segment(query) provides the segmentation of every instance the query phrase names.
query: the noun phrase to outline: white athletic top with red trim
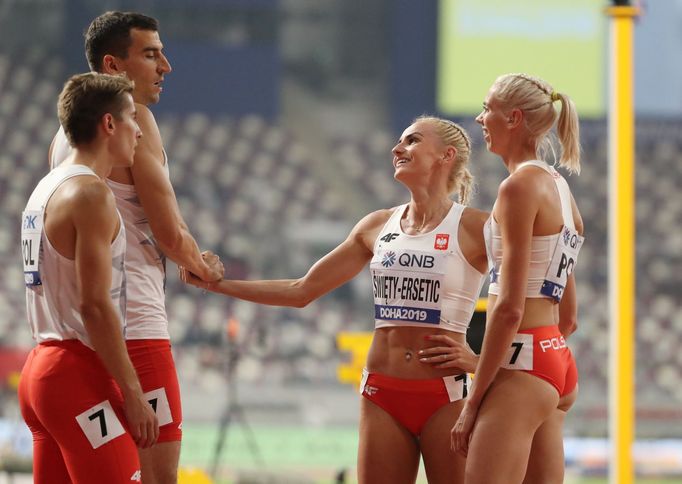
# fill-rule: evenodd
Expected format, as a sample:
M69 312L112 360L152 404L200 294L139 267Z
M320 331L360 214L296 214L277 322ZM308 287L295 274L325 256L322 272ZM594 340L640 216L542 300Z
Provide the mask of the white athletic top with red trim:
M375 243L374 254L370 264L375 306L375 328L402 326L439 328L459 333L466 333L485 277L466 261L458 243L458 233L464 206L454 202L445 218L433 231L424 234L410 235L403 233L400 222L408 204L397 207L381 231Z

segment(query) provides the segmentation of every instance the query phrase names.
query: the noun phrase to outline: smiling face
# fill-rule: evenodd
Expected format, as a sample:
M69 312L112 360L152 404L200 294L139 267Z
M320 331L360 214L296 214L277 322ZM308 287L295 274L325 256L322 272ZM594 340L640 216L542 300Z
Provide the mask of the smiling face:
M130 32L131 42L126 58L113 57L111 64L116 71L125 73L135 83L134 94L134 101L146 105L158 103L162 89L164 75L172 71L169 61L163 53L163 45L160 40L158 31L146 30L133 28Z
M484 138L487 148L490 152L502 155L506 152L510 137L509 122L509 117L496 94L496 88L493 86L488 93L483 104L483 111L476 117L476 122L482 126Z
M392 150L393 156L394 175L395 179L404 183L411 180L425 180L440 166L438 162L444 158L446 147L437 132L432 122L421 120L409 126L403 133L398 142Z

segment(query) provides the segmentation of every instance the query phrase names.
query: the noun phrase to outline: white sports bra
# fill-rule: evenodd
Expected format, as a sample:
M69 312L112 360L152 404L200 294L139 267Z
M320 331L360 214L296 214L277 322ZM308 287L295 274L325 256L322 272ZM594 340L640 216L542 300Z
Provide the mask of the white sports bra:
M470 265L462 253L458 243L459 225L464 206L455 202L442 222L432 232L416 235L407 235L402 230L400 221L408 205L399 206L387 221L375 243L374 254L370 264L375 306L375 328L403 326L440 328L466 334L485 276Z
M552 235L532 236L529 272L526 293L526 298L539 298L546 297L560 302L568 278L573 271L577 262L578 253L584 241L583 237L576 232L572 211L570 190L567 183L560 173L543 161L533 160L524 162L518 166L517 171L527 166L535 166L544 170L552 176L557 187L561 203L562 216L564 223L561 232ZM499 295L499 279L503 253L502 240L499 226L492 214L484 226L484 232L490 268L490 282L488 294L493 295Z

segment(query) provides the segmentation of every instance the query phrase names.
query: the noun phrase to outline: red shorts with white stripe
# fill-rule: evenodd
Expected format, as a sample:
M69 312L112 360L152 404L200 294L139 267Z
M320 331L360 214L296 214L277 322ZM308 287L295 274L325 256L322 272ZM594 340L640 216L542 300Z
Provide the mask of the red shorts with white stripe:
M374 373L369 373L363 369L363 376L360 387L360 392L363 396L383 409L416 437L420 435L424 425L437 410L451 402L457 401L466 397L469 379L468 374L455 375L432 379L402 379Z
M159 437L157 443L177 441L182 441L182 412L179 383L169 340L149 339L147 340L127 340L126 344L130 358L135 368L143 390L147 399L155 410L159 423Z
M575 360L566 342L557 325L551 325L519 331L515 336L502 367L507 369L522 370L538 377L552 384L561 396L571 393L576 387L578 379L578 373Z
M123 399L119 388L111 377L94 351L77 340L44 342L31 351L22 371L18 392L22 415L33 435L34 463L34 482L38 484L75 484L140 482L140 464L136 446L128 431L123 409Z

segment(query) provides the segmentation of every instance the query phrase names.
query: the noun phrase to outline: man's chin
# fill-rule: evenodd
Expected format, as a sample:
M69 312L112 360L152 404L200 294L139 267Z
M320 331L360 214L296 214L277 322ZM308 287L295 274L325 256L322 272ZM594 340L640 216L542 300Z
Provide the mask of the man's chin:
M156 93L158 94L152 94L148 95L140 96L136 99L135 100L136 103L145 105L147 106L151 105L156 104L160 101L160 94Z

